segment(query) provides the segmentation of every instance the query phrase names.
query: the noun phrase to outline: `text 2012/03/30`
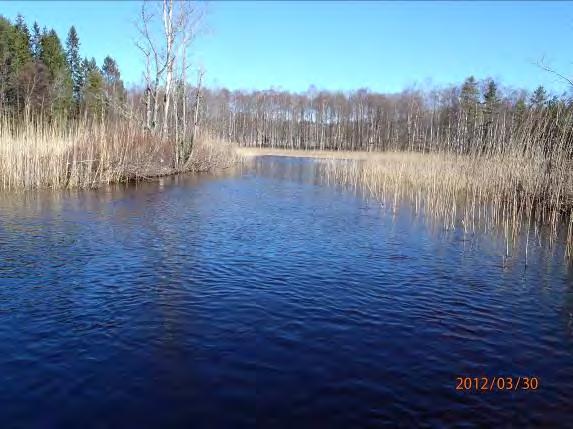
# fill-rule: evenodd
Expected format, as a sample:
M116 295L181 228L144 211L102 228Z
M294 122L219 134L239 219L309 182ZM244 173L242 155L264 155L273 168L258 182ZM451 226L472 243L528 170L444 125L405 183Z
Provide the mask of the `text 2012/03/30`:
M534 376L495 376L489 377L485 376L479 377L460 376L456 378L456 390L461 391L474 391L478 392L483 391L535 391L539 389L540 385L539 378Z

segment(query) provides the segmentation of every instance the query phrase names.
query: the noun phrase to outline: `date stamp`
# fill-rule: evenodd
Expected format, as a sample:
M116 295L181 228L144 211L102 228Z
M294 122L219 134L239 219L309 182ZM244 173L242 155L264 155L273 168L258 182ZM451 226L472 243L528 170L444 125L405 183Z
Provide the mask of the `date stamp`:
M532 376L521 376L517 377L513 376L496 376L486 377L488 376L476 377L463 376L461 377L456 377L456 391L463 391L484 392L499 391L537 391L540 387L540 382L538 377Z

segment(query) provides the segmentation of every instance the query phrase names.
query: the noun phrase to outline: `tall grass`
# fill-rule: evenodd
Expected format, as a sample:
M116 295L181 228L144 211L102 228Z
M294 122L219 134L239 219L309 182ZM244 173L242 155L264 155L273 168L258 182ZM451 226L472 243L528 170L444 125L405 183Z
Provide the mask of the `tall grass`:
M40 118L25 121L3 116L0 120L0 189L67 188L90 188L103 184L144 178L191 170L205 170L226 165L234 161L233 147L204 133L198 136L191 158L183 166L176 166L173 157L173 143L150 135L140 126L129 121L119 121L110 123L82 121L48 123Z
M520 153L474 156L443 153L388 152L374 155L367 160L325 161L324 177L326 181L362 188L394 210L406 202L418 213L423 214L447 229L463 228L464 232L491 231L501 232L506 241L506 257L510 254L517 242L520 234L525 232L527 237L533 232L540 238L552 244L562 233L566 237L566 256L571 257L573 248L573 173L571 161L565 158L554 159L550 166L545 156L527 157Z

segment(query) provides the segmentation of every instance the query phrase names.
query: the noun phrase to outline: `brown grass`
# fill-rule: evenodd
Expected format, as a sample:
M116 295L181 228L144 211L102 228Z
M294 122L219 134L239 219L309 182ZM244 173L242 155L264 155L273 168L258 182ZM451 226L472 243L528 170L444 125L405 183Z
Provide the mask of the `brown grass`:
M182 166L175 166L173 160L174 144L152 137L139 126L126 121L109 124L97 122L76 122L66 126L62 124L47 124L40 120L22 124L5 117L0 119L0 189L71 188L92 188L102 184L147 178L187 171L202 171L225 166L237 160L233 146L205 134L200 135L188 162Z

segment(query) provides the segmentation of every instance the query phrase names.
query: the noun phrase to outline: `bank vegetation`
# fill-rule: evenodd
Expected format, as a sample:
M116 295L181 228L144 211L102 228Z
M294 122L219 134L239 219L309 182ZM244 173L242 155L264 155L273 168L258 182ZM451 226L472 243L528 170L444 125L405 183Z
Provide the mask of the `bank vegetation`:
M161 2L144 2L136 21L139 37L134 48L139 51L144 64L143 85L127 89L122 80L119 66L113 57L107 56L100 62L80 55L80 38L74 26L70 28L64 45L56 32L36 23L29 27L21 15L13 23L0 16L0 189L95 187L103 183L125 181L190 171L201 171L228 166L237 160L231 144L223 141L200 123L199 112L201 108L203 71L191 68L190 49L198 31L203 14L202 6L188 1L165 0ZM194 86L190 85L191 71L199 78Z

